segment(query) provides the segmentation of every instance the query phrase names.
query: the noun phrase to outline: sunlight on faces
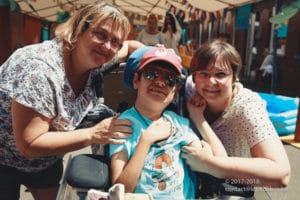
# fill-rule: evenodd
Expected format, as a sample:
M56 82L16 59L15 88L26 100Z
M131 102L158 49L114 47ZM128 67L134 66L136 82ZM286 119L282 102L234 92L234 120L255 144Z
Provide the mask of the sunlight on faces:
M113 31L112 26L113 21L111 20L107 20L109 21L106 21L100 25L96 26L91 25L88 30L84 35L85 39L82 39L82 46L84 46L88 51L90 55L89 56L85 55L84 56L85 60L86 59L91 55L92 61L93 62L88 65L98 67L107 62L111 60L119 49L121 45L121 33L119 32Z
M103 45L103 44L110 43L110 48L111 48L115 51L119 50L121 46L121 44L120 40L116 37L110 37L110 34L105 30L101 28L102 29L96 30L97 29L92 29L91 32L94 37L95 40L99 43Z
M196 88L198 93L202 96L203 96L208 102L210 98L213 102L218 96L222 96L225 92L226 94L229 88L232 92L233 78L233 74L231 68L231 67L228 62L219 57L218 57L215 62L211 61L209 63L206 68L207 69L195 71L193 74L193 77L196 84Z
M180 77L177 72L176 72L173 70L168 70L164 68L158 67L160 66L151 65L143 69L141 73L142 73L143 77L144 78L149 81L155 81L158 79L164 81L164 82L167 86L172 87L176 86L180 87Z
M113 22L114 21L110 20L105 23L97 27L92 27L90 28L92 35L93 40L101 45L107 45L105 46L109 49L110 48L115 52L119 50L122 47L121 32L117 31L113 28ZM108 45L109 43L109 47Z
M209 62L206 68L207 69L195 71L193 75L194 75L194 80L197 81L203 82L204 81L212 81L211 78L212 78L217 82L222 82L230 77L231 74L232 76L232 71L229 63L228 63L222 59L223 58L218 57L215 62L213 60Z
M160 106L165 106L172 102L178 90L178 87L176 87L176 81L173 80L177 80L179 76L175 69L169 69L162 67L158 65L149 64L139 72L135 74L135 79L134 84L136 89L138 89L138 93L142 98L146 97L150 97L153 101L152 103L159 103Z

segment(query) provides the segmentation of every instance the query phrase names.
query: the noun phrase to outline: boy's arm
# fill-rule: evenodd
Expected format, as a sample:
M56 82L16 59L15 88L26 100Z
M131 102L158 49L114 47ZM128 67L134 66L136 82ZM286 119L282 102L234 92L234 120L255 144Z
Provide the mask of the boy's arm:
M124 184L125 188L125 192L134 192L134 191L139 180L140 175L143 167L146 156L151 145L147 144L146 142L140 141L138 144L134 154L133 155L129 161L128 158L126 151L122 151L113 155L111 158L111 178L112 184L119 183L120 183Z
M140 175L142 171L146 157L151 146L154 142L162 140L170 136L171 128L172 128L170 122L166 122L160 119L153 122L142 134L134 152L130 160L128 160L128 156L126 152L122 151L113 155L111 158L111 178L112 184L121 183L125 185L125 192L134 192L135 188L138 183Z

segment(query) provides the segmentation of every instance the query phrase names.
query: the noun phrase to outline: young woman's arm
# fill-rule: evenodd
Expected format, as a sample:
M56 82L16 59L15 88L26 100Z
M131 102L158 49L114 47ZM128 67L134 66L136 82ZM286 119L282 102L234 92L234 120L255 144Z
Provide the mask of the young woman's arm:
M211 128L210 126L204 117L203 113L206 107L206 102L199 95L195 95L188 101L187 106L190 117L193 121L196 127L201 134L204 140L203 145L206 141L210 146L212 150L214 156L227 156L227 153L222 143Z
M236 180L237 183L257 186L274 187L286 187L289 181L290 177L290 167L287 155L286 154L280 141L274 138L270 138L258 144L251 148L252 158L232 157L216 157L210 158L204 161L206 167L206 171L213 175L221 178L225 178L229 180Z
M202 148L190 147L183 147L183 157L193 170L207 173L220 178L228 179L229 182L234 183L244 184L256 186L277 187L286 187L290 178L290 166L288 158L280 139L277 137L268 138L256 144L250 149L252 158L217 156L212 156L216 153L221 153L222 155L223 150L215 152L213 152L213 148L218 148L218 141L214 139L214 134L209 133L211 130L208 124L204 121L200 122L203 115L195 110L189 110L192 117L195 119L196 125L203 135L204 139L208 141L214 146L211 147L203 142Z

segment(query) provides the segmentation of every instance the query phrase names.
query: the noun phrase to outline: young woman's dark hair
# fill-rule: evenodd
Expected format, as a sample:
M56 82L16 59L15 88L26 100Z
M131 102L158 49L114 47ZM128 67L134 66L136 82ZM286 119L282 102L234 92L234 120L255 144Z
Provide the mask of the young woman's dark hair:
M164 24L162 31L163 33L167 32L168 28L167 29L169 23L170 24L171 24L173 34L174 33L178 32L177 31L176 23L174 17L171 13L167 12L165 17Z

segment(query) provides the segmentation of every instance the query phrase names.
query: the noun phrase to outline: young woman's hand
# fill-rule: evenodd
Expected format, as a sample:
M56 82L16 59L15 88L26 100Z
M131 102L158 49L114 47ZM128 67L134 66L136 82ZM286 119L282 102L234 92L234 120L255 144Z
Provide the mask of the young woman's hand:
M182 149L181 155L182 157L185 161L191 168L192 170L200 172L206 172L210 170L207 168L206 162L211 158L214 157L213 154L213 152L209 144L206 142L202 140L201 143L202 146L201 147L197 146L184 146Z
M196 94L191 97L190 98L187 104L187 108L189 113L190 118L195 122L203 121L204 119L203 113L206 107L206 102L203 97L202 97L198 94Z

